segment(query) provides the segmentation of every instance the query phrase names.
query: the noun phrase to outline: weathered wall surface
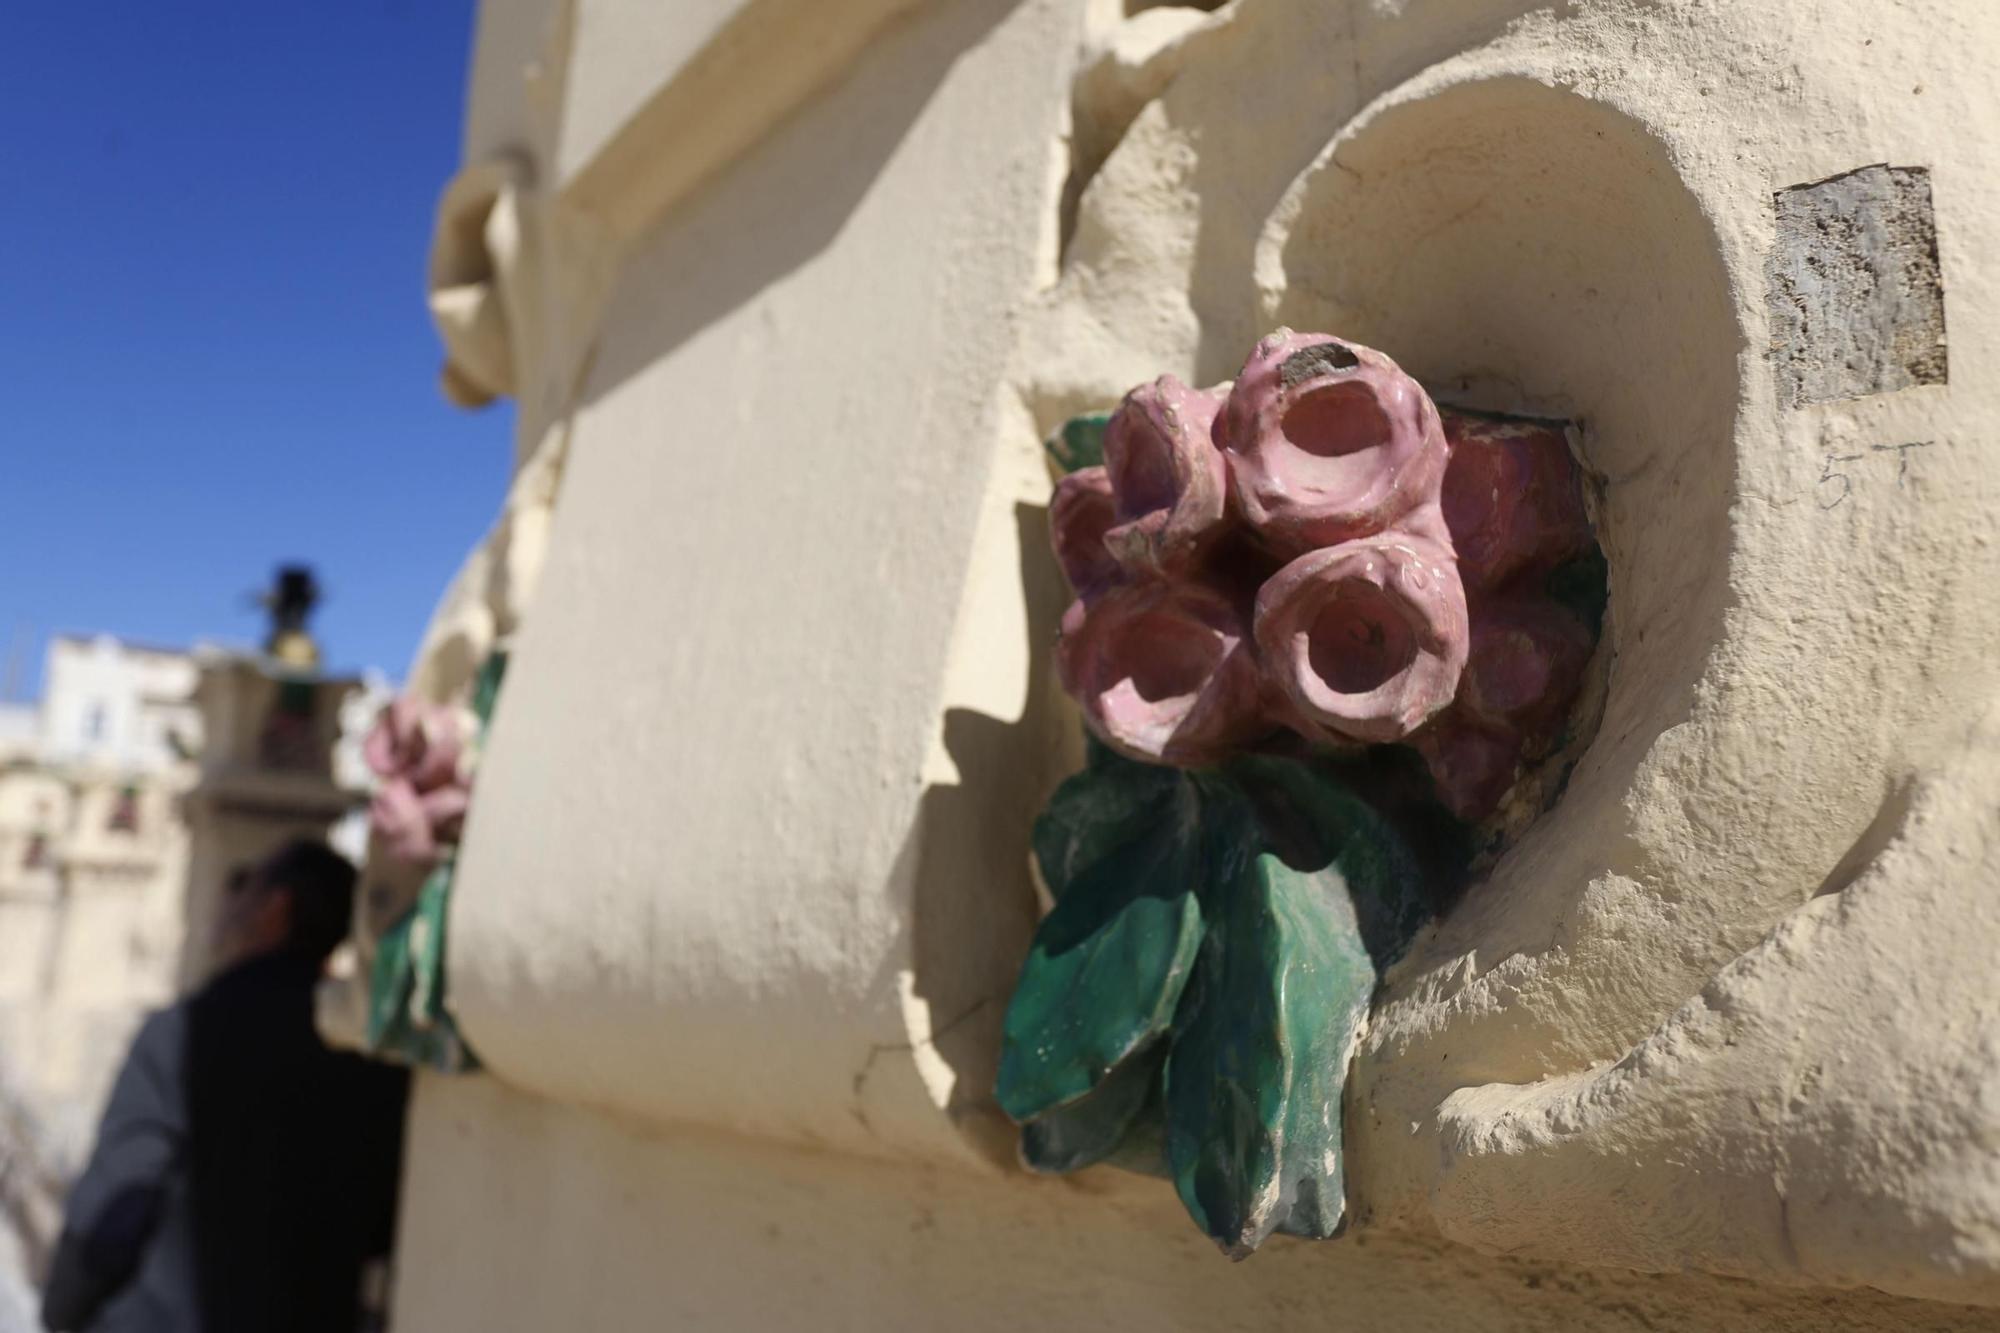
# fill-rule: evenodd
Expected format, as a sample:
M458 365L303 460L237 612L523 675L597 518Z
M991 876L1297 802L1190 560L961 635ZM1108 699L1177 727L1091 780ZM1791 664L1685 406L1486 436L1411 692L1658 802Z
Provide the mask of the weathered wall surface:
M416 1329L798 1329L989 1333L1034 1329L1266 1330L1277 1327L1456 1333L1468 1329L1675 1333L1949 1333L1992 1327L1991 1312L1931 1305L1872 1293L1800 1292L1696 1275L1651 1276L1482 1257L1461 1247L1381 1234L1317 1245L1280 1240L1240 1266L1222 1260L1156 1183L1104 1172L1070 1183L983 1179L955 1170L793 1150L721 1135L646 1136L603 1117L512 1093L488 1080L420 1079L403 1229L405 1252L422 1261L400 1265L397 1319Z
M493 1068L546 1094L658 1117L707 1119L792 1138L961 1154L965 1141L936 1107L961 1082L946 1048L924 1069L910 1052L937 1030L992 1032L1033 912L1021 846L1040 784L1021 767L1047 750L981 718L948 723L942 742L994 802L969 805L934 763L949 658L988 479L1007 436L1032 469L1034 441L1003 393L1015 311L1045 266L1051 156L1074 17L1061 5L982 2L933 6L877 40L837 85L635 243L619 271L566 472L536 614L524 625L481 779L452 921L452 989L463 1025ZM1031 643L1022 612L976 643L979 669L1011 679L1013 717L1024 707ZM983 1109L991 1058L958 1096Z
M44 1133L38 1146L60 1171L79 1162L126 1042L147 1009L171 997L182 938L182 914L186 892L188 832L180 808L191 775L179 767L165 771L25 763L0 770L0 1082L26 1102Z
M1162 93L1129 112L1131 125L1085 189L1063 279L1028 338L1028 394L1050 420L1162 368L1210 382L1270 323L1333 329L1392 351L1443 400L1580 417L1604 492L1603 530L1612 571L1610 695L1600 733L1559 804L1398 972L1360 1058L1349 1112L1355 1204L1374 1223L1430 1229L1491 1250L1663 1268L1687 1264L1787 1281L1870 1282L1947 1299L2000 1300L1991 1239L2000 1208L1990 1175L1993 978L1971 960L2000 946L1981 901L1986 830L1965 745L1994 697L1996 474L1984 450L1995 314L1985 304L1992 197L1978 164L2000 126L1977 69L2000 35L1982 7L1826 5L1805 16L1749 4L1244 4L1119 61L1175 71ZM1838 278L1807 334L1809 363L1846 366L1883 342L1908 373L1851 365L1848 396L1797 406L1767 288L1780 190L1878 162L1927 173L1950 346L1937 348L1919 226L1858 223L1826 237L1812 264ZM1635 1064L1651 1071L1648 1113L1611 1094ZM1906 822L1914 782L1935 784L1933 823ZM1969 941L1965 951L1919 942L1919 915ZM1858 1040L1877 1021L1903 1033L1900 1043ZM1692 1022L1707 996L1730 1012ZM1879 916L1843 898L1879 893ZM1894 335L1845 337L1865 323Z
M656 18L605 3L488 8L468 147L527 153L554 233L597 255L547 291L590 335L516 357L585 367L537 611L523 627L471 819L451 925L452 996L469 1039L513 1091L429 1083L418 1103L402 1308L421 1327L615 1326L662 1309L693 1325L775 1326L808 1309L898 1328L988 1319L1260 1326L1297 1312L1360 1310L1355 1327L1974 1327L1975 1317L1857 1291L2000 1305L2000 1010L1994 818L1999 471L1983 437L1996 413L1992 65L2000 18L1968 0L1774 7L1745 0L1238 0L1217 10L1038 0L872 5L783 77L803 105L730 104L731 145L661 109L744 54L722 38L785 7L746 3L666 40ZM1350 1180L1361 1236L1228 1269L1184 1238L1163 1186L1095 1177L1067 1186L1008 1177L988 1095L994 1033L1033 911L1023 865L1027 819L1068 756L1044 671L1057 594L1041 544L1039 433L1164 371L1213 383L1274 323L1331 329L1390 351L1443 401L1580 418L1612 573L1610 686L1602 728L1560 803L1392 974L1349 1093ZM1488 1263L1446 1243L1538 1262L1733 1274L1819 1294ZM678 1137L648 1139L575 1108L582 1104ZM1850 189L1794 190L1878 164ZM765 1140L722 1145L691 1124Z

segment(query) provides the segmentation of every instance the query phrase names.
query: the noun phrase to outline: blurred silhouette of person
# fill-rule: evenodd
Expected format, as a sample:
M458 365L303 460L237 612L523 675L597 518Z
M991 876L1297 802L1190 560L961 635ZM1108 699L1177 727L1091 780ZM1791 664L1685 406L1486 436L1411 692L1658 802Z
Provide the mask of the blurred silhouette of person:
M325 960L347 931L354 896L354 867L321 843L299 839L232 879L217 926L218 974L196 993L150 1017L136 1037L111 1094L90 1162L72 1190L43 1296L43 1322L59 1333L353 1333L359 1323L363 1269L391 1250L407 1073L324 1047L313 1026L313 994Z

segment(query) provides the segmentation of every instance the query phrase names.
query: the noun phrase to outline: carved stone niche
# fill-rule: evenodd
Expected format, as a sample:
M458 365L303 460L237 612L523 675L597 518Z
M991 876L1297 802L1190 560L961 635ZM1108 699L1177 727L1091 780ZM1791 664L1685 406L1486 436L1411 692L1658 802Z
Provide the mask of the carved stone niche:
M1968 145L2000 128L1991 106L1922 100L1968 76L1954 52L2000 46L1994 20L1957 5L1942 25L1839 2L1820 17L1868 36L1869 60L1937 71L1940 82L1864 76L1847 52L1750 3L1706 4L1671 29L1645 4L1356 7L1338 23L1306 3L1277 0L1177 26L1146 51L1106 39L1106 56L1147 79L1084 78L1077 114L1112 121L1117 143L1083 182L1062 275L1025 334L1025 392L1044 430L1161 372L1213 384L1269 326L1327 330L1388 353L1443 406L1565 418L1580 426L1582 463L1602 481L1596 533L1610 568L1603 719L1559 795L1388 972L1356 1050L1345 1103L1347 1208L1356 1224L1434 1232L1486 1251L1661 1271L1696 1268L1780 1283L1862 1285L1937 1299L2000 1305L2000 1043L1991 960L2000 944L1993 773L1998 467L1977 444L1995 409L1978 259L1993 242L1992 191Z

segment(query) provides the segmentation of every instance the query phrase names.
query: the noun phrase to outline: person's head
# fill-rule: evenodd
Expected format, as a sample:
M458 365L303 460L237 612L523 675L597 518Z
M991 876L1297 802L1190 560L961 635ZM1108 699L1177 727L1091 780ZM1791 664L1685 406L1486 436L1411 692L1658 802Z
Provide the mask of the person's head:
M317 840L302 838L288 842L254 866L233 873L218 921L216 952L222 965L286 950L319 962L331 953L348 932L357 871L347 860Z

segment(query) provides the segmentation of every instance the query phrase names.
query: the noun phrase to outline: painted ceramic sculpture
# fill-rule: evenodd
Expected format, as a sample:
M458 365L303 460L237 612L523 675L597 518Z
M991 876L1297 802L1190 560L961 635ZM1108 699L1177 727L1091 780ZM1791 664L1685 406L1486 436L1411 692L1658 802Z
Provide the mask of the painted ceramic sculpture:
M370 831L387 853L402 861L427 867L435 863L446 846L456 842L469 804L469 786L462 769L465 729L457 710L404 694L385 707L364 741L362 754L379 781L370 805Z
M1280 330L1259 343L1234 383L1197 391L1168 376L1132 391L1109 417L1071 421L1050 445L1065 475L1051 504L1052 545L1077 598L1063 618L1057 669L1095 741L1087 769L1060 787L1035 829L1035 855L1055 907L1041 925L1007 1016L997 1097L1023 1128L1023 1156L1032 1168L1062 1172L1103 1160L1171 1176L1192 1218L1232 1256L1246 1256L1274 1231L1327 1238L1345 1221L1340 1099L1347 1064L1380 974L1449 894L1521 774L1558 748L1596 643L1605 579L1562 426L1444 411L1384 354L1331 336Z
M385 709L364 742L364 756L380 782L370 806L370 879L391 882L414 877L416 888L377 941L371 960L364 1047L377 1055L443 1072L465 1072L479 1065L461 1037L447 1003L444 960L446 913L456 869L457 849L470 803L477 742L491 715L506 664L503 651L489 655L474 682L469 708L463 709L403 695ZM390 864L377 867L377 854Z

